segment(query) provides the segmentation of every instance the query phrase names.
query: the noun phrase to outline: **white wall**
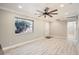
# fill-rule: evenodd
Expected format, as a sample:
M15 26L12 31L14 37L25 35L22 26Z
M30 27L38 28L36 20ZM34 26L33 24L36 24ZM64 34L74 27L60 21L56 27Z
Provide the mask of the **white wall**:
M6 47L19 43L24 42L29 40L33 40L34 38L44 36L45 31L44 33L45 30L44 28L45 26L45 22L43 21L39 21L41 20L31 18L24 16L22 16L18 14L13 13L3 10L0 9L0 42L2 46L2 47ZM15 33L15 22L14 18L15 16L23 18L24 18L28 19L26 18L34 20L34 32L32 33L25 33L17 35Z
M67 23L66 22L58 21L57 22L56 20L52 22L50 28L51 26L50 30L50 34L54 37L67 37Z

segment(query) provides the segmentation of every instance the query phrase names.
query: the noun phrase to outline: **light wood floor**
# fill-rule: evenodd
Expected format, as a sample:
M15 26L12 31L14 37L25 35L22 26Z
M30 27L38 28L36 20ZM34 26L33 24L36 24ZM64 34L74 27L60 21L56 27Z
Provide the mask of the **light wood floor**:
M79 47L78 47L71 42L66 39L60 38L53 38L49 39L41 39L33 42L19 47L5 52L5 54L10 55L75 55L79 54Z

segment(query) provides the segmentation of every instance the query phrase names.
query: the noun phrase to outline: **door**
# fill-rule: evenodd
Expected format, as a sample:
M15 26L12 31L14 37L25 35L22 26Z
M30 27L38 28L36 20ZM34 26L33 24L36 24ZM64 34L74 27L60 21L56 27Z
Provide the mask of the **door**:
M76 39L76 21L70 21L72 22L68 22L67 25L67 36L68 40L70 40L75 41Z
M45 22L45 35L49 35L49 22Z

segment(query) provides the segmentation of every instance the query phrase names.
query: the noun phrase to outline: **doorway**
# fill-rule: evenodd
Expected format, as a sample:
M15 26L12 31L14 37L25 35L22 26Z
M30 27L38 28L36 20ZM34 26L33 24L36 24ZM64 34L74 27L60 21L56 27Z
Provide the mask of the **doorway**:
M77 25L76 27L76 21L71 21L67 22L67 36L68 40L75 41L76 41L76 29Z

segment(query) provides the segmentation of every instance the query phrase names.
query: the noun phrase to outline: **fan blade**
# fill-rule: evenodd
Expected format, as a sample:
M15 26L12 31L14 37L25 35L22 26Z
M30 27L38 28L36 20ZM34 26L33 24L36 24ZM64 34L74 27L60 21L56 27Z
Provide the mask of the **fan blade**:
M47 6L44 11L47 12L48 12L49 8Z
M49 12L50 13L51 13L59 10L56 9Z
M43 11L37 10L37 12L39 12L43 13Z
M39 17L44 16L42 15L44 14L37 16Z
M48 16L53 17L52 15L48 14Z
M44 15L44 18L46 18L46 15Z
M52 13L50 14L56 15L59 13Z
M39 17L43 16L41 15L39 16L37 17Z

